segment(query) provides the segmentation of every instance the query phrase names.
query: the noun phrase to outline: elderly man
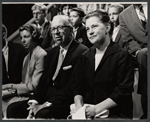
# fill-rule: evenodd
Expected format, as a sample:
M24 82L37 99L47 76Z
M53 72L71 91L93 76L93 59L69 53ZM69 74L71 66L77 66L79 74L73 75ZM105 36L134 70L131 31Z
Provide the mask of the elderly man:
M50 33L49 29L51 25L50 21L46 19L48 18L46 18L47 12L47 7L45 5L41 4L37 4L33 5L31 9L33 14L33 16L35 19L35 23L40 29L42 34L43 40L41 43L41 47L47 51L51 48L54 43L52 39L51 33Z
M73 97L69 99L65 99L63 98L63 94L57 95L61 89L65 89L66 86L69 85L69 80L75 65L79 57L84 51L88 49L88 48L81 44L77 42L73 39L73 30L69 17L65 15L58 15L53 18L52 22L51 31L53 38L58 45L61 45L55 47L48 52L48 55L45 64L45 70L42 76L39 84L32 98L28 101L21 102L15 103L9 106L7 116L8 114L8 118L25 118L28 116L29 118L34 114L36 118L40 118L44 119L48 118L65 119L69 113L69 107L70 105L73 101ZM27 111L27 107L29 111Z

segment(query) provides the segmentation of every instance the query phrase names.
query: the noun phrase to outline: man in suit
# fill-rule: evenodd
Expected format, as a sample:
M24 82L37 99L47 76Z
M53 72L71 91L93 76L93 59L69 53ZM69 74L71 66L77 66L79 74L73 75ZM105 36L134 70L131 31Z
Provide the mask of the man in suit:
M125 9L120 15L119 19L121 32L123 40L124 46L131 54L136 62L139 70L139 77L138 86L138 90L137 92L142 95L141 98L141 102L144 114L142 115L141 119L146 119L147 117L147 77L147 58L148 52L147 54L148 46L148 32L147 9L147 4L134 4Z
M45 69L38 86L34 93L33 97L28 101L19 102L13 104L8 107L7 116L9 118L26 118L27 116L30 118L34 112L35 118L40 118L44 119L49 118L58 118L65 119L69 113L69 107L70 105L73 101L73 96L71 99L63 100L63 95L58 97L61 99L57 99L57 94L61 89L65 89L66 85L69 81L71 75L75 65L78 58L82 53L83 52L88 49L87 47L77 42L73 39L73 30L72 25L68 16L64 15L58 15L53 18L52 22L51 31L53 38L58 45L61 45L55 47L48 52L48 55L45 64ZM14 111L15 109L15 113L14 115ZM68 109L65 108L67 107ZM28 115L29 112L29 117Z
M118 44L122 47L123 46L122 43L120 29L119 18L119 14L124 10L124 6L120 4L111 4L108 8L108 13L109 15L111 23L112 22L114 29L113 27L112 41L117 43Z
M23 60L25 56L28 53L25 50L25 49L21 44L17 43L10 42L10 40L8 43L7 36L7 29L4 24L3 26L2 24L2 35L3 33L2 42L2 63L3 63L2 67L3 71L2 76L2 84L14 83L17 84L15 83L20 83L22 79L21 75Z
M85 15L84 11L80 8L79 8L75 7L77 8L72 8L70 12L70 18L72 22L73 26L74 38L78 41L90 48L91 47L93 46L87 37L87 32L84 24L83 23L83 18Z
M35 19L35 23L40 29L42 34L43 40L41 43L41 47L47 51L52 48L53 43L54 45L54 40L53 42L51 34L49 30L49 29L51 25L50 21L49 20L48 21L46 17L47 15L47 7L45 5L41 4L37 4L33 5L31 9L33 14L33 16Z

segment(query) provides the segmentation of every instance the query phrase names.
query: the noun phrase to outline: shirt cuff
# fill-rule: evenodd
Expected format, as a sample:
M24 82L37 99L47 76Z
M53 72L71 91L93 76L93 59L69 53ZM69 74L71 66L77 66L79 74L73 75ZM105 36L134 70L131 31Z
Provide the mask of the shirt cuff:
M29 100L28 103L30 105L33 103L37 104L39 103L35 100Z

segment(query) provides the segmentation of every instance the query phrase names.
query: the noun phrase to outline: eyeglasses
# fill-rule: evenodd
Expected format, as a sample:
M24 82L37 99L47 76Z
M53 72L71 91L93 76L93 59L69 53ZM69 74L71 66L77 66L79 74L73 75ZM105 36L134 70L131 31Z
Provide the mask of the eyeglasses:
M50 29L51 31L51 33L55 33L55 30L58 30L59 32L63 32L65 27L71 27L69 26L57 26L59 27L54 27Z

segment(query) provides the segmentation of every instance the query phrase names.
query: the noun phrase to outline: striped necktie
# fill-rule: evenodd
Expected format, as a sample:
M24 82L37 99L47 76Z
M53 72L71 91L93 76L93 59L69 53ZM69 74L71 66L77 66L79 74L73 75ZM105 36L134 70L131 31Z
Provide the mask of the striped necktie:
M144 14L143 7L141 4L139 7L139 13L141 22L144 29L146 29L146 27L147 21Z

